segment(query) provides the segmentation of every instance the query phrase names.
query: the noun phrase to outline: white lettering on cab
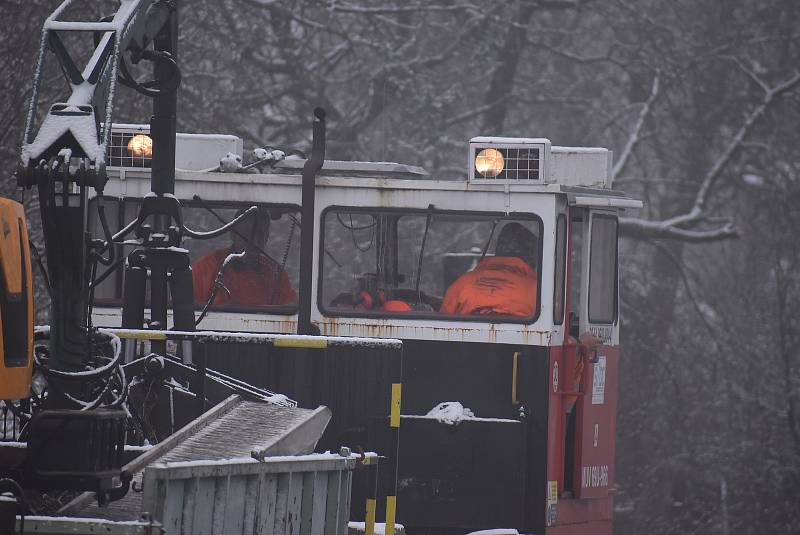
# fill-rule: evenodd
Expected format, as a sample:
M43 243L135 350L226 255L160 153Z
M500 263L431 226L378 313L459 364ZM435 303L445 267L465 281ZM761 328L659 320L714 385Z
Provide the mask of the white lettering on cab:
M599 465L595 466L582 466L582 488L595 488L608 486L609 480L609 470L607 465Z

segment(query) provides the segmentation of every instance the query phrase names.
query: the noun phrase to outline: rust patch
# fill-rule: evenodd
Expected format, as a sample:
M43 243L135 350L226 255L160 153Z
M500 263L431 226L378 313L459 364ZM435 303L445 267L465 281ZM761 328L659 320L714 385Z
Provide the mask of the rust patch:
M419 339L457 342L520 343L524 345L548 345L550 333L532 329L528 326L519 325L512 329L503 329L503 324L489 324L482 328L468 327L439 327L428 325L399 325L391 324L385 320L361 322L353 318L343 318L327 317L319 325L322 334L330 336L352 336L376 338Z

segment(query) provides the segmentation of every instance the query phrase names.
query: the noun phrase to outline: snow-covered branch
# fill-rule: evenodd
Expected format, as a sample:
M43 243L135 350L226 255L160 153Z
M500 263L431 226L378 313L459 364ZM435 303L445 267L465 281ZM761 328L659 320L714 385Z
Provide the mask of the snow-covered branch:
M654 221L635 218L621 217L619 223L621 232L627 237L638 239L669 239L692 242L705 242L716 241L738 237L738 232L732 221L728 221L721 227L705 230L695 230L679 228L666 221Z
M643 104L633 129L619 157L612 170L612 181L619 175L626 165L633 151L640 140L643 126L652 109L653 104L659 93L659 80L660 76L657 71L652 81L651 92L647 99Z
M700 213L706 206L710 192L718 180L722 171L744 139L753 125L764 113L777 97L795 88L800 82L800 72L796 72L790 79L772 88L766 90L761 103L750 112L737 132L728 144L723 152L708 171L698 192L695 203L691 213L698 217Z
M481 5L468 2L452 3L422 3L409 5L405 3L375 7L365 6L347 2L331 2L329 9L333 12L353 13L360 14L393 14L423 12L438 12L469 11L486 14ZM581 0L537 0L532 3L537 7L544 9L574 9L580 6Z
M710 197L724 170L739 148L743 146L746 137L758 119L762 117L771 104L781 95L792 90L800 84L800 72L796 72L793 76L772 88L756 76L756 83L765 90L760 103L748 113L737 131L725 146L722 152L706 173L697 192L693 206L688 212L660 221L655 221L632 218L624 218L620 220L621 229L629 236L636 238L662 238L689 241L712 241L736 237L738 232L732 221L726 221L722 226L709 229L701 229L695 228L702 223L709 221L705 213ZM640 113L640 118L622 152L622 156L614 168L614 177L623 168L631 153L638 138L645 115ZM657 93L658 86L656 77L651 98ZM757 75L749 71L747 75L752 78Z

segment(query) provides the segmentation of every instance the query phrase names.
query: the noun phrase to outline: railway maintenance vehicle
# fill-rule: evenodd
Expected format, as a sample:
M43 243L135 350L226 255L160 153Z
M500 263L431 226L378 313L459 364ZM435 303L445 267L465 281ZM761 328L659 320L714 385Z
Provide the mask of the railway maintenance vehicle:
M353 477L351 520L366 520L368 533L377 515L417 533L456 533L489 528L512 528L524 533L577 535L612 533L619 350L619 212L642 204L611 187L612 154L608 149L554 146L547 138L477 137L465 141L464 179L440 179L413 165L325 160L325 110L315 109L310 157L286 157L288 150L257 149L246 163L242 140L233 136L176 134L175 103L181 75L176 56L177 1L122 0L116 14L100 22L61 22L65 1L44 25L40 66L48 48L54 52L73 90L67 102L52 104L37 130L35 89L17 178L21 193L37 187L45 239L52 326L34 330L30 253L21 205L3 200L2 276L0 392L11 425L15 460L4 462L4 473L29 489L67 488L94 492L100 503L121 499L133 476L121 470L122 445L164 441L229 393L280 405L285 399L302 408L327 407L333 412L316 451L378 452L385 460ZM516 268L527 272L533 286L505 301L475 308L453 307L453 289L463 277L510 257L503 236L514 234ZM148 125L113 124L112 102L117 80L154 99L153 117ZM258 267L274 287L289 286L285 298L237 296L235 284L247 266L236 240L264 260ZM59 35L83 32L94 38L95 50L82 72L69 55ZM155 80L144 84L131 78L126 62L152 61ZM221 254L207 285L198 284L202 259ZM34 336L49 341L34 350ZM483 277L479 285L503 285Z

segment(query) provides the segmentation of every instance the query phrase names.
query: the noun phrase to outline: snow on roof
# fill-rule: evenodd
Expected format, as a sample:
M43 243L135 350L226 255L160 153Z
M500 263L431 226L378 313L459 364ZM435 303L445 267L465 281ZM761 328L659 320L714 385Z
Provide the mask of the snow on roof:
M416 178L425 178L429 176L428 172L421 167L391 162L337 161L339 160L325 160L319 175L351 173L362 174L401 174ZM286 159L275 165L275 170L301 170L307 160L301 159Z
M608 152L608 148L594 147L578 147L556 146L551 146L551 152L556 153L580 153L585 154L600 153L604 153Z
M484 136L477 136L470 139L470 143L495 144L550 144L550 140L546 138L526 138L506 137Z

